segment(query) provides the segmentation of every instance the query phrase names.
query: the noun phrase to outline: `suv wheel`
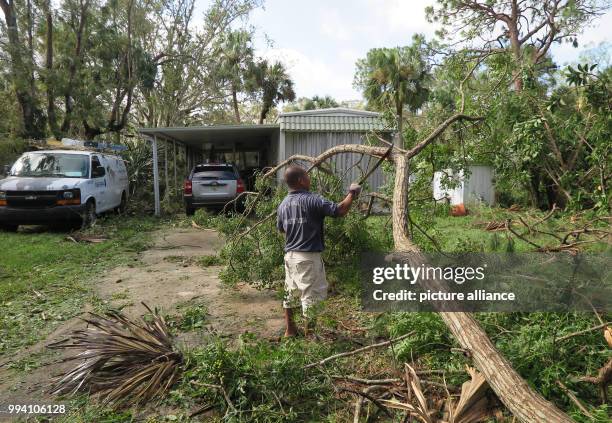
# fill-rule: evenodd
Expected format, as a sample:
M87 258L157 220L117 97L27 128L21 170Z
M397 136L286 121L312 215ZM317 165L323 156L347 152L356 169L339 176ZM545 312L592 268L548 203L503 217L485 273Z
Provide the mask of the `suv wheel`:
M187 216L193 216L195 213L195 209L189 206L185 206L185 212Z
M0 231L11 232L16 232L18 228L19 225L6 223L2 223L1 225L0 223Z
M86 207L81 217L81 228L86 229L92 226L95 222L97 217L96 214L96 209L95 204L93 200L89 200L86 204Z

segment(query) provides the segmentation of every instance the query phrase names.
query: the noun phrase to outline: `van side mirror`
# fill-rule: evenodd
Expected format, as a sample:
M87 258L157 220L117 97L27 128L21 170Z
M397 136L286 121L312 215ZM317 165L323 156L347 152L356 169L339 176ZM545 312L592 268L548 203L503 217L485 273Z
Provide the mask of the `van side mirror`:
M3 171L3 175L6 176L10 175L11 165L4 165Z
M102 166L97 166L93 168L92 173L92 178L97 178L105 176L105 168Z

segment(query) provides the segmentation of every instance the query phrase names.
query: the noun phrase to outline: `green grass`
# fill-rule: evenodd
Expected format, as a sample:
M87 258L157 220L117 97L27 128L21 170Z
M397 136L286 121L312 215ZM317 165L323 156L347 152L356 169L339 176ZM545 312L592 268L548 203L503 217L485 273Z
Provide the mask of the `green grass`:
M222 258L217 255L206 255L199 258L198 262L201 267L206 267L222 265L224 263L223 262Z
M594 313L478 313L476 317L497 347L523 377L547 398L571 411L575 411L575 406L557 386L556 381L560 380L577 393L579 398L591 405L598 404L598 391L593 385L571 382L574 378L586 375L594 375L611 355L601 331L595 331L557 343L554 338L595 326L599 323ZM462 217L453 217L442 211L417 219L427 229L428 235L435 239L440 249L445 252L534 252L535 247L522 239L509 235L507 231L492 232L484 230L485 224L492 221L503 222L509 219L517 223L519 216L530 225L545 217L546 213L533 210L513 212L504 209L484 207L472 210L472 214ZM459 347L438 315L434 313L388 313L380 315L375 323L374 328L382 333L390 331L394 336L414 331L416 335L402 342L396 349L399 360L411 360L416 357L418 363L427 368L442 369L448 372L447 382L459 386L465 379L464 366L471 362L452 349ZM577 219L560 213L542 223L538 228L543 231L563 234L585 223L589 218L582 216ZM543 234L532 233L525 236L531 241L542 246L557 246L560 242L553 237ZM389 231L385 227L387 217L376 217L370 224L376 237L383 237ZM415 231L414 239L425 251L436 251L436 245L425 236ZM587 245L586 250L593 252L609 251L610 246L602 241ZM514 222L513 227L522 236L526 231L526 227ZM608 322L612 317L609 313L601 317Z
M535 251L535 247L524 240L506 231L486 231L485 227L488 222L504 222L509 219L513 222L512 227L515 231L530 241L542 247L559 245L560 241L546 234L536 233L526 234L527 230L519 221L519 217L531 225L546 217L547 213L531 209L515 212L496 207L471 207L467 216L455 217L451 216L446 206L438 206L432 212L427 209L427 213L414 213L413 220L426 231L428 236L436 241L437 246L415 227L413 231L414 240L425 251L434 252L438 246L442 252L502 252L506 251L521 252ZM589 216L581 215L572 223L572 215L557 213L537 226L539 230L563 235L573 229L579 228L589 220ZM374 216L366 221L373 237L379 244L389 248L392 244L392 229L388 216ZM586 251L601 252L611 248L608 244L601 242L586 245Z
M392 313L372 314L359 312L360 283L357 258L352 261L327 265L328 280L337 290L319 319L318 334L327 334L322 341L301 339L277 343L247 335L234 339L203 335L201 345L185 352L184 375L160 407L150 406L145 410L112 412L83 397L70 401L70 413L58 420L64 422L97 421L105 422L156 421L190 421L188 413L206 404L213 405L213 416L201 416L204 421L247 421L268 422L313 421L341 422L352 418L353 396L339 400L333 389L330 375L353 375L372 378L396 375L405 362L412 362L422 369L446 370L445 381L459 387L467 378L464 365L472 363L455 349L458 345L436 313ZM19 251L0 258L2 265L11 256L13 276L17 269L26 268L25 277L9 279L15 286L5 291L13 296L5 302L15 303L24 317L16 320L0 320L11 332L7 351L12 351L29 342L19 339L20 330L49 330L89 301L95 305L88 283L100 270L131 261L134 253L146 247L150 231L162 225L153 219L133 219L121 224L113 220L103 223L101 232L112 235L107 243L78 245L63 240L63 234L21 234L1 235ZM596 319L590 313L489 313L476 316L494 343L525 379L546 397L572 414L579 421L586 421L556 385L557 378L567 384L603 423L607 414L605 407L595 408L599 394L593 385L570 382L572 377L595 373L609 357L609 350L599 330L559 343L553 341L557 337L596 325ZM429 216L415 218L445 251L504 251L510 247L504 234L486 231L477 223L518 218L517 213L495 208L482 208L465 217L450 217L442 210ZM304 370L303 366L332 354L372 343L379 337L397 336L411 331L416 334L392 348L331 362L322 369ZM207 313L205 302L189 302L178 308L178 314L169 319L173 332L198 331L206 325ZM378 216L366 221L373 248L383 250L392 244L389 217ZM541 226L542 230L562 231L575 226L567 215L551 219ZM236 410L226 413L227 405L220 391L201 384L224 385ZM424 236L415 234L416 243L428 251L435 251L433 243ZM515 251L532 251L533 247L521 240L515 240L511 247ZM519 214L525 219L536 221L545 215L537 210ZM38 309L49 315L59 313L63 319L41 322ZM216 255L197 259L201 266L218 264ZM37 366L35 361L25 359L15 364L16 368L27 369ZM365 333L347 331L346 326L368 328ZM555 241L540 235L530 238L542 243ZM343 332L343 337L329 339L329 331ZM22 255L36 250L32 263ZM0 290L5 290L4 280L0 275ZM68 264L63 256L72 258Z
M81 313L86 302L93 294L91 282L102 277L104 271L133 261L135 253L144 250L150 242L150 232L164 224L157 219L145 217L119 217L113 216L99 220L95 228L88 230L92 234L102 234L110 239L101 243L76 243L66 239L67 233L54 231L27 232L9 233L0 232L0 244L5 247L0 258L0 355L5 355L36 342L64 321Z

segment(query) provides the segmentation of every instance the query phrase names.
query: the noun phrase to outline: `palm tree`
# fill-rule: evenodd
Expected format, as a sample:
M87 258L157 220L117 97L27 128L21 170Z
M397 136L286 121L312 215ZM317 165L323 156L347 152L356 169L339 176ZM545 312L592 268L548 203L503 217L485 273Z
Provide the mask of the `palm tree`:
M338 102L332 97L328 95L322 96L316 95L312 97L310 103L306 106L311 108L306 108L303 110L323 109L339 107Z
M339 103L332 97L328 95L322 96L315 95L311 98L305 97L301 97L286 107L284 111L297 111L310 110L321 109L334 108L339 107Z
M251 73L251 90L261 96L262 107L258 124L262 124L270 110L279 103L277 102L294 101L296 96L293 87L293 82L290 78L284 66L279 62L270 64L267 60L263 59L252 66Z
M415 37L413 44L407 47L385 48L377 48L369 51L366 58L357 61L357 72L355 78L355 86L361 88L368 103L378 109L393 108L397 121L397 135L394 142L397 147L402 147L403 114L405 106L412 112L416 112L424 103L427 99L429 91L426 86L429 76L429 67L424 57L422 37Z
M229 31L223 38L219 48L219 53L221 56L221 68L220 70L222 77L229 81L232 98L232 103L236 122L241 123L240 114L238 104L237 94L243 87L245 78L253 62L253 50L251 33L244 30Z

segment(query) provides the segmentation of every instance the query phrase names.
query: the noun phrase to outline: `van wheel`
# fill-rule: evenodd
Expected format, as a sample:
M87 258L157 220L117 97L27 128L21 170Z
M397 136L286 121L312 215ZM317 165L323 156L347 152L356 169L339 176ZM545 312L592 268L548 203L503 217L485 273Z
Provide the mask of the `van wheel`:
M3 224L0 224L0 231L11 232L16 232L18 229L18 225L5 223L1 223Z
M127 197L125 192L123 192L121 197L121 201L120 205L114 210L119 214L123 214L126 210L127 206Z
M81 217L81 229L86 229L94 225L97 217L95 204L93 200L89 200L86 204L86 207Z
M187 216L193 216L195 213L195 209L191 207L187 206L185 208L185 212Z

